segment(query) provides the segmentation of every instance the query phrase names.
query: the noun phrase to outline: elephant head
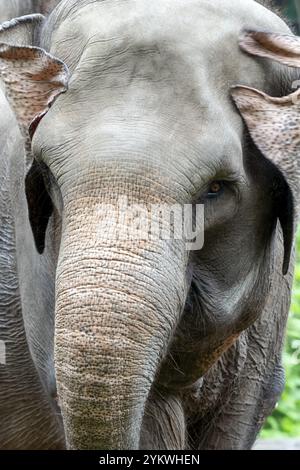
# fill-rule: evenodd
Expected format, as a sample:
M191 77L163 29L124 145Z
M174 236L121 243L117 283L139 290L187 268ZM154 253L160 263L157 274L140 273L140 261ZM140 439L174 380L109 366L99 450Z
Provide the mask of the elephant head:
M282 263L284 275L288 270L294 230L295 195L298 190L298 140L299 105L292 97L271 98L268 93L281 94L290 88L290 76L285 66L276 66L274 61L293 66L300 64L299 41L278 17L254 2L224 1L219 11L208 2L171 0L159 1L97 2L68 0L61 3L45 24L38 16L16 21L1 32L0 68L10 102L27 143L27 165L26 188L30 219L37 248L42 253L48 220L54 210L60 219L61 235L56 276L55 357L58 391L69 448L139 448L145 408L154 390L159 390L159 396L179 395L197 382L243 330L255 322L267 301L275 263ZM137 240L127 219L122 219L121 227L126 233L125 237L114 237L115 207L120 211L120 200L126 200L127 208L162 206L203 205L205 210L205 243L201 250L189 250L184 239L143 236ZM269 58L263 60L244 53L238 48L238 37L249 15L248 27L273 30L277 35L249 33L243 36L244 49L255 55ZM11 41L25 22L33 37L43 37L39 47ZM284 254L275 252L273 241L278 231L277 220L281 224L284 240ZM230 95L231 86L242 85L232 89L233 98L248 126L248 133ZM216 21L227 26L215 29Z

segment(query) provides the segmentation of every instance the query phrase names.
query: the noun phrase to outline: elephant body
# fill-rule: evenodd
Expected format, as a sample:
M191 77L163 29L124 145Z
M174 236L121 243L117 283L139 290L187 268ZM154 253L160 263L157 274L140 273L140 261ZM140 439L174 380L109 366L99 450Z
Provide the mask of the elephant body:
M256 1L161 0L89 1L62 0L47 19L39 15L12 22L0 31L0 70L10 105L1 93L1 119L0 198L0 339L6 344L6 366L0 365L0 448L145 449L250 449L267 415L272 411L284 387L284 374L281 364L281 353L290 300L294 261L293 240L298 213L297 200L299 177L297 158L299 145L293 122L298 122L298 105L288 98L298 74L286 51L290 46L297 51L298 43L283 20ZM188 250L183 239L135 239L126 220L127 238L115 238L111 232L114 208L124 196L128 205L205 205L204 245L201 250ZM274 37L246 34L238 44L243 31L270 31ZM274 106L273 114L268 116L268 106ZM287 148L288 158L280 158Z
M5 97L4 90L0 89L1 113L1 156L0 160L1 178L0 204L1 208L0 277L0 338L5 344L6 366L0 365L0 412L1 418L0 449L59 449L65 447L61 420L56 416L60 413L54 399L56 395L55 381L51 359L47 352L53 351L53 338L46 351L42 351L39 345L39 332L46 337L44 329L53 329L53 319L48 321L52 314L54 293L53 274L49 271L50 265L38 258L33 248L31 231L26 214L28 205L24 197L24 169L20 163L24 157L24 143L14 116ZM29 14L49 12L59 2L40 2L25 0L13 1L2 0L0 4L0 22L8 21L13 18ZM35 329L38 334L28 343L25 331L23 314L26 310L30 321L30 312L34 311L44 314L39 320L39 327L35 324L27 325L27 333ZM18 246L32 251L26 259L30 264L23 263L19 257ZM30 347L34 342L37 346L37 357L43 358L39 364L33 362ZM36 291L37 284L43 271L45 277ZM25 285L22 281L23 275L25 279L32 279ZM45 302L43 298L42 291L47 292ZM45 368L44 377L40 375Z
M41 365L34 364L25 332L23 315L25 311L43 313L44 318L40 318L40 332L50 328L46 316L50 306L44 307L50 296L51 282L47 284L47 277L43 280L44 287L48 293L46 303L39 294L35 294L39 278L33 279L34 274L41 274L48 266L40 269L41 264L32 250L28 220L22 214L26 214L27 208L23 193L24 189L23 179L24 169L19 164L24 155L22 138L13 115L1 90L1 111L5 113L5 121L1 123L1 262L0 276L1 296L0 304L1 318L0 322L1 340L5 342L6 354L6 365L0 364L0 403L1 425L0 435L1 449L37 449L62 448L61 440L60 425L56 417L56 412L46 395L52 392L45 393L40 372L46 367L47 382L55 379L50 369L48 352L39 349L44 346L35 335L38 355L42 360ZM20 275L23 270L18 261L20 246L22 251L31 248L31 254L27 253L30 266L24 265L23 275L29 275L31 279L28 283L20 282ZM38 264L35 271L34 262ZM27 289L33 290L27 293ZM18 237L16 230L18 226Z

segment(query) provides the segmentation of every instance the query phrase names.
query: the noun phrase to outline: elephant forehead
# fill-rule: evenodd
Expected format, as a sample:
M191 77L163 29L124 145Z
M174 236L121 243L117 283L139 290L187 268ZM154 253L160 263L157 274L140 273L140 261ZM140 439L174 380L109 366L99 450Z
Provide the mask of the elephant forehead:
M194 193L201 183L218 176L244 176L243 157L241 142L242 122L233 107L228 109L222 108L216 99L212 98L209 109L186 101L184 107L179 104L183 102L172 103L171 94L166 97L157 92L155 102L147 102L146 96L141 92L141 99L136 101L136 91L128 90L119 96L120 90L104 91L102 97L87 93L83 96L74 98L71 87L70 93L60 97L59 106L54 105L39 125L33 141L35 154L40 154L41 149L47 149L42 156L48 165L65 168L66 163L70 166L102 168L113 163L113 171L120 176L122 167L133 174L137 171L145 172L153 178L163 179L163 174L167 175L171 183L184 182L189 192Z
M161 142L165 136L168 159L172 149L172 162L183 155L187 156L196 163L206 155L208 159L220 159L226 155L237 155L241 163L241 152L238 144L242 134L242 122L230 101L229 87L237 83L264 88L266 71L261 62L240 51L238 43L239 34L243 27L289 31L286 25L275 15L252 0L221 0L217 2L193 0L155 0L151 2L127 0L123 1L109 0L97 2L71 0L63 3L48 24L49 29L53 28L51 53L66 62L72 73L69 91L59 99L59 107L54 105L39 127L35 141L44 147L44 141L55 143L56 147L64 144L64 139L74 139L74 129L81 145L91 142L90 136L92 132L97 134L91 141L104 143L103 134L111 149L112 136L118 135L117 144L124 130L125 142L128 135L125 130L135 129L135 134L145 136L141 145L153 145L153 135L157 136L160 149L164 150ZM122 128L122 132L110 132L117 122L118 129ZM219 148L215 149L217 134ZM129 147L133 140L127 139Z
M83 106L88 107L89 114L93 116L93 108L97 113L107 109L118 114L124 102L128 117L134 116L142 121L141 113L145 113L146 118L160 120L166 114L176 120L177 125L188 123L191 132L199 136L199 125L211 121L218 121L217 117L223 115L223 121L238 125L230 98L229 87L238 83L265 89L266 72L271 72L262 63L239 50L238 39L242 27L269 29L276 31L289 31L286 25L275 15L252 0L236 1L221 0L216 3L203 0L155 0L151 2L127 0L121 2L113 0L98 2L80 1L76 3L72 0L64 3L55 20L51 19L48 28L53 28L51 53L66 62L72 73L68 94L63 100L70 107L79 107L80 114L84 113Z
M122 47L134 47L139 50L157 48L163 51L165 47L177 57L183 56L186 62L195 62L199 58L214 64L214 71L225 62L230 65L229 69L233 68L232 60L239 60L241 54L237 42L241 28L272 30L278 32L289 32L288 28L283 21L271 12L252 0L221 0L214 2L207 0L154 0L150 2L146 0L125 0L121 2L116 0L108 0L100 2L93 2L89 0L76 1L70 0L63 3L49 23L49 29L54 31L51 47L53 52L61 58L66 60L71 69L75 68L84 50L91 44L97 47L100 58L109 54L114 55L118 53Z

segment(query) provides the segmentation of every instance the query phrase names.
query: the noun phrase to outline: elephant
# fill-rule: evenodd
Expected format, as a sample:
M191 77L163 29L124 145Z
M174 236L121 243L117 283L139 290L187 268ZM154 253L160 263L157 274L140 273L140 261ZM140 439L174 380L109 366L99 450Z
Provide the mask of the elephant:
M2 97L1 118L0 337L6 347L6 363L0 366L0 448L71 449L250 449L266 417L271 413L285 385L281 356L293 280L295 228L298 220L299 164L299 95L300 39L292 33L285 21L264 2L231 0L125 0L62 0L46 19L39 14L22 17L5 24L0 31L0 72L8 102ZM199 249L188 248L184 237L134 237L132 225L126 217L120 224L127 236L113 236L115 209L125 197L128 207L204 207L204 245Z
M35 13L39 13L44 15L48 14L53 10L60 0L5 0L0 0L0 21L1 23L8 20L26 15L29 15Z

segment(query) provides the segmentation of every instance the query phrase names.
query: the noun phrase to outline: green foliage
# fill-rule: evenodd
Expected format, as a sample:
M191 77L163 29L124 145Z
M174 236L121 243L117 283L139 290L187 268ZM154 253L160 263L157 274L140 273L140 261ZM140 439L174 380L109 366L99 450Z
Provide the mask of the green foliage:
M300 437L300 228L297 235L297 262L296 266L291 310L287 328L287 333L285 349L283 359L286 375L286 386L278 405L273 414L269 417L261 434L262 438L293 437Z
M289 17L299 34L300 26L300 17L299 19L300 9L299 0L274 0L274 3L281 7L282 8L284 13Z

